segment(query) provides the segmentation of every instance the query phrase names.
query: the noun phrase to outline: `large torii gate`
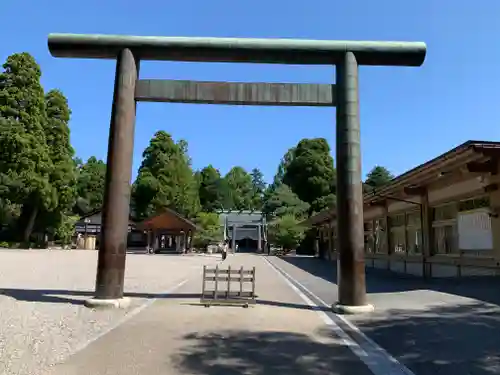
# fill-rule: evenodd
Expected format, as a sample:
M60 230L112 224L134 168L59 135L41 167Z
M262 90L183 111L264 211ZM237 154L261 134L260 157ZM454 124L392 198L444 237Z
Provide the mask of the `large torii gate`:
M102 237L99 253L95 297L87 301L86 306L125 306L127 300L123 294L135 120L137 101L251 105L300 106L336 106L337 225L339 257L339 301L332 307L337 311L350 313L371 311L373 307L366 302L360 134L358 76L358 65L401 66L421 66L426 56L426 44L421 42L383 42L268 39L156 37L99 35L50 34L48 38L49 50L54 57L117 59L109 138L102 224ZM139 64L141 60L325 65L336 65L336 84L235 83L158 80L139 80Z

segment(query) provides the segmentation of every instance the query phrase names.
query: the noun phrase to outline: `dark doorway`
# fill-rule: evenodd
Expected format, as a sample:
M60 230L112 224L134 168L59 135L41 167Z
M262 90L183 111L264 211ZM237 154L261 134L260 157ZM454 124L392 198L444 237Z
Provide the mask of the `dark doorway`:
M249 252L257 252L258 248L258 241L247 237L236 241L238 245L238 252L248 253Z

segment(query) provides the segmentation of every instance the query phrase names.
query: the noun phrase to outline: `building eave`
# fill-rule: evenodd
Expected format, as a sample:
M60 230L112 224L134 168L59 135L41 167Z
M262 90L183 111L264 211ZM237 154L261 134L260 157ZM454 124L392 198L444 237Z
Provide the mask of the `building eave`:
M442 173L451 170L456 169L458 165L465 165L470 162L489 156L496 155L500 156L500 142L480 141L470 140L466 142L396 177L385 186L372 192L365 193L363 197L364 204L366 205L383 198L384 196L393 194L403 190L407 187L420 187L435 181L439 179ZM301 223L302 225L313 226L332 220L335 216L335 209L327 209L309 218Z

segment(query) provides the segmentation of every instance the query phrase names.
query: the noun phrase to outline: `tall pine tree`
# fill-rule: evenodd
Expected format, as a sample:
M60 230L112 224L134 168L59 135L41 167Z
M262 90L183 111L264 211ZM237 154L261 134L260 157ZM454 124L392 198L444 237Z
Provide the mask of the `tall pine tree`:
M169 134L163 131L159 131L154 136L143 153L143 160L136 180L133 187L132 194L136 216L141 219L160 211L166 207L170 208L187 217L194 217L199 209L198 185L190 165L190 161L187 152L187 143L183 141L175 142Z
M211 165L206 166L199 173L199 197L202 211L207 212L214 212L224 208L224 192L222 188L222 179L219 171Z
M227 189L230 197L232 205L229 209L244 210L252 209L253 205L254 189L252 183L252 177L243 167L235 166L228 172L224 178Z
M314 139L302 139L293 150L293 154L290 161L287 166L283 178L283 182L290 187L300 200L310 204L310 213L319 212L326 208L330 207L334 204L336 189L336 173L333 159L330 153L330 148L325 138L316 138Z
M53 166L45 134L46 114L44 92L40 83L41 71L39 66L31 55L27 53L20 53L9 56L3 66L4 70L0 75L0 178L11 202L22 204L22 208L19 229L20 235L24 241L28 241L33 230L37 216L40 210L53 210L57 205L57 191L51 183L51 177Z
M56 205L51 212L43 212L45 217L41 226L42 228L48 225L52 226L56 228L64 223L75 203L77 191L76 186L76 167L73 160L74 154L74 150L70 142L70 134L69 123L71 112L66 98L60 90L50 90L45 97L47 118L45 124L45 129L46 141L49 148L49 155L51 159L53 167L50 180L57 193L57 201Z

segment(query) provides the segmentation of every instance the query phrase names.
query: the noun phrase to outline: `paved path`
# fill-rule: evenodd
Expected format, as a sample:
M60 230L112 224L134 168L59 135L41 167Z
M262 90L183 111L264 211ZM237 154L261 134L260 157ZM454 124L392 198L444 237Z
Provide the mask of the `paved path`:
M332 315L332 319L364 348L376 352L377 347L384 349L415 374L420 375L434 374L457 375L483 375L500 374L500 279L441 280L437 279L425 281L420 278L398 275L383 271L369 269L367 273L368 300L376 306L376 312L368 316L341 317ZM316 303L330 305L337 300L336 271L334 264L307 257L286 257L282 258L270 257L270 261L289 276L297 287Z
M258 375L295 374L325 375L341 374L371 375L366 359L360 361L358 347L335 326L323 311L311 308L312 302L290 285L262 256L246 254L231 255L223 265L256 267L258 304L247 309L239 307L203 307L198 304L201 287L201 276L186 283L172 294L160 299L138 314L71 357L67 361L52 368L47 374L54 375L107 375L206 374L211 375L254 374Z

